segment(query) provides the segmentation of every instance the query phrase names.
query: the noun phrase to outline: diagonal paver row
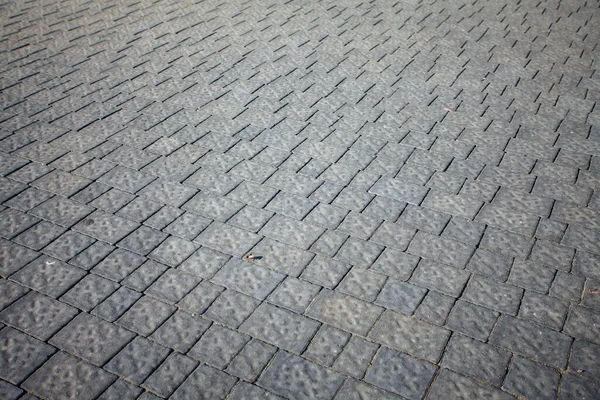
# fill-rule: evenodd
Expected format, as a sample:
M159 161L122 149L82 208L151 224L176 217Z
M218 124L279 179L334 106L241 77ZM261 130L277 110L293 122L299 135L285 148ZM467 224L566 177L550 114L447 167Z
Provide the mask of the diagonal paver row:
M599 3L592 0L432 1L114 0L17 0L0 3L0 399L6 399L373 399L600 399L600 150Z

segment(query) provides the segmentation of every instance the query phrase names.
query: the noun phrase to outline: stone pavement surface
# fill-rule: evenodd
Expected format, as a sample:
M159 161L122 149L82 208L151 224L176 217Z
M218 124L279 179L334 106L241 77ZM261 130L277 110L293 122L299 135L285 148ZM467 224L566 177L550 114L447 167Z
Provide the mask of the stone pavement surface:
M0 4L0 399L8 399L368 399L600 399L600 150L599 1L590 0L374 0L306 1L248 0L17 0Z

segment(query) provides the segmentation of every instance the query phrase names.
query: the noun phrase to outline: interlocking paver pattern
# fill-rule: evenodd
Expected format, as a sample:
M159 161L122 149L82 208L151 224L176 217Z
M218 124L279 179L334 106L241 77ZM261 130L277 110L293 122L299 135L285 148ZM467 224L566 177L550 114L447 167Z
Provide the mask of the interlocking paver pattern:
M9 0L0 5L0 399L93 399L455 399L600 399L600 113L598 1L447 1L147 0L65 1Z

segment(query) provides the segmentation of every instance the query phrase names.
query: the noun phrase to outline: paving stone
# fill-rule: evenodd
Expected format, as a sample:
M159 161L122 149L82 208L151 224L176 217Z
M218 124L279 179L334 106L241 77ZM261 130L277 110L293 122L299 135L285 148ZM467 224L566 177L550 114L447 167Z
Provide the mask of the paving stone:
M229 363L240 351L250 339L249 336L215 324L205 332L200 340L192 347L188 353L190 357L216 367L223 370Z
M256 380L262 371L267 365L277 351L276 347L268 344L256 339L252 339L237 355L229 365L226 372L245 380L252 382Z
M10 239L16 236L30 227L37 223L40 220L37 218L13 209L6 209L0 213L0 234L3 238Z
M143 387L156 393L163 397L168 397L187 377L195 368L198 363L186 356L176 353L172 353L148 379L144 382Z
M39 251L44 247L49 244L57 238L64 232L64 228L54 224L45 221L41 221L18 236L14 238L14 242Z
M96 180L99 182L119 189L129 193L136 193L155 179L154 177L132 169L119 166L117 166Z
M117 212L116 215L137 222L143 222L154 214L161 209L162 205L158 203L154 202L143 197L137 197L129 203L124 207Z
M178 268L185 272L193 274L205 279L209 279L213 277L216 272L229 260L231 256L225 254L207 247L201 247L181 264Z
M79 281L86 273L82 270L46 256L42 256L32 262L12 276L12 279L19 283L52 297L58 297Z
M308 249L312 252L330 257L334 256L342 246L349 236L340 232L334 231L327 231Z
M283 242L302 249L308 249L319 237L325 230L323 228L294 220L289 218L276 215L261 229L260 234L264 235L272 239L276 239Z
M379 195L395 200L417 205L421 203L427 193L428 189L422 186L417 185L386 177L382 177L368 192Z
M351 237L344 243L336 255L336 259L356 266L366 268L372 265L377 258L381 253L384 248L380 245Z
M490 338L490 343L494 344L548 365L564 368L566 363L572 339L564 334L513 317L502 315Z
M455 299L437 292L430 290L416 310L415 316L426 321L439 326L443 325L447 318L450 311L454 304Z
M375 354L379 346L356 336L352 336L350 340L346 345L333 364L333 369L360 379L363 377Z
M304 219L304 221L310 224L316 225L331 229L337 228L344 219L348 213L346 210L320 202L316 207L312 208L312 210Z
M175 220L185 212L178 208L173 207L168 205L163 207L158 211L156 212L143 223L152 228L160 230L163 229Z
M50 199L37 206L30 211L30 214L52 222L61 226L68 227L75 224L93 211L93 208L70 200L60 196L55 196Z
M282 307L297 313L302 314L306 308L319 291L320 287L292 277L287 277L270 295L267 300L271 303Z
M406 355L384 347L375 358L372 368L367 373L365 380L374 385L398 394L409 399L419 399L423 397L437 369L436 366L413 358Z
M344 379L343 376L284 351L280 351L275 357L273 361L259 379L258 384L276 393L286 397L291 397L300 399L313 398L319 396L325 398L331 398L342 384Z
M348 294L366 301L374 301L384 284L386 280L385 276L373 273L354 267L346 275L336 289L336 290L346 294Z
M450 219L450 215L442 213L425 208L412 205L408 205L400 217L398 222L406 226L416 228L420 230L434 234L439 235L447 224Z
M516 356L511 363L508 373L504 382L503 387L510 392L527 398L548 399L555 399L558 392L559 373L555 370L524 358Z
M463 195L458 195L448 194L435 190L429 192L422 205L438 211L472 220L478 212L484 203L476 199Z
M391 400L400 399L400 397L363 382L352 379L348 379L339 391L335 398L336 399L350 399L355 400L368 398L382 400L387 399Z
M227 399L238 400L246 399L253 400L259 400L263 399L270 400L274 400L283 399L282 397L278 396L267 391L257 386L244 382L240 382L231 392Z
M132 341L105 365L104 369L129 381L139 385L149 376L150 376L167 356L169 354L169 350L153 342L141 337L137 337Z
M485 385L474 380L446 369L442 369L440 373L434 382L429 393L428 398L433 399L460 399L483 398L497 400L503 400L514 399L515 397L507 393L488 385Z
M598 397L600 394L600 386L590 381L585 380L570 374L563 374L561 380L559 397L558 398L562 400L567 399L592 399Z
M325 182L312 197L321 201L322 202L330 202L332 205L342 209L351 210L359 212L365 209L372 200L375 195L348 187L343 187L342 185L332 184L329 182ZM324 193L325 189L331 192L326 197L323 193L319 193L320 189ZM321 197L316 195L321 194ZM331 201L334 197L335 199Z
M100 317L108 321L113 322L116 320L139 299L142 295L139 293L124 287L121 287L109 297L95 308L92 310L92 314Z
M255 233L261 230L267 222L271 219L274 214L271 212L260 209L250 206L246 206L228 221L229 224Z
M370 240L373 242L384 245L390 248L402 251L406 250L416 231L415 229L398 224L390 223L386 221L382 224L371 238Z
M177 305L182 308L196 314L202 314L226 288L205 281L201 282L181 300L179 301Z
M227 194L227 197L233 200L240 201L258 208L262 208L277 194L278 190L270 187L259 185L253 182L245 181Z
M563 332L578 339L584 339L600 345L600 315L591 309L579 306L573 306L569 312L564 328Z
M98 368L88 364L63 352L58 352L46 363L25 381L22 385L27 391L31 392L40 397L50 399L93 399L106 389L116 378L116 377Z
M387 248L386 248L370 269L375 272L383 274L401 280L405 281L409 279L417 265L419 261L419 257L411 255L407 253Z
M242 203L237 201L211 195L204 193L199 193L184 204L182 208L193 212L199 215L221 222L225 222L238 212L245 205Z
M60 196L69 197L73 195L91 183L91 181L85 178L80 177L61 171L54 171L32 182L31 185L39 189L60 195Z
M573 268L573 273L577 275L582 277L589 278L600 279L600 256L598 255L582 251L578 251L576 255L575 262Z
M342 350L350 338L351 334L327 325L322 325L309 346L302 356L326 366L331 366L336 359L340 354Z
M166 271L169 269L166 265L161 264L151 260L147 260L138 268L129 274L125 279L121 281L123 285L140 292L144 291Z
M147 289L145 293L149 294L169 303L175 303L182 299L189 292L200 282L200 278L174 269L167 269L165 273L159 278Z
M128 220L100 211L96 211L73 227L73 230L111 244L114 244L126 236L137 228L138 224Z
M237 257L241 257L256 245L260 240L261 236L244 230L227 225L217 223L213 223L195 240L205 246Z
M561 271L557 271L556 275L550 289L550 294L557 297L568 300L577 302L581 299L584 285L584 279L574 275Z
M157 230L143 226L141 226L119 242L117 246L141 255L147 255L164 241L168 235Z
M501 349L467 337L455 334L450 341L444 354L442 361L443 366L450 369L492 384L497 386L501 384L506 373L511 356L511 353Z
M28 292L27 288L20 285L7 280L1 279L0 282L0 290L3 294L2 298L0 298L0 310L5 308Z
M69 353L79 357L97 366L101 366L113 356L133 338L135 334L99 318L86 314L80 314L59 332L53 336L49 343Z
M75 257L70 260L70 264L77 266L85 270L89 270L91 269L106 257L115 249L114 246L108 244L100 241L96 241L95 243L90 246L80 253Z
M193 346L200 337L210 326L210 322L202 318L193 316L183 311L178 311L151 335L151 339L168 347L176 350L185 353Z
M136 400L143 390L140 388L123 380L118 379L105 391L102 394L97 400Z
M163 242L154 250L149 255L149 257L162 263L175 267L180 264L193 253L197 250L197 245L189 241L179 238L171 236Z
M504 254L518 258L526 258L534 244L533 240L520 235L494 228L487 228L480 246L483 248L495 253Z
M417 267L410 280L413 283L455 297L459 297L470 275L467 271L463 271L427 260L422 260Z
M457 331L464 335L466 335L482 341L486 341L490 334L499 316L498 312L460 300L458 300L451 312L447 325L449 328Z
M20 397L23 392L21 389L5 381L0 380L0 395L3 399L10 400L16 400L19 398L23 399L27 395Z
M62 261L67 261L69 260L93 244L96 240L72 231L68 231L43 249L44 253L50 256L58 259Z
M306 312L306 315L344 330L362 335L366 335L383 310L382 308L345 295L327 290L320 292Z
M147 296L143 296L124 314L118 319L117 323L122 326L141 335L148 336L158 328L175 311L175 307L166 304Z
M573 344L572 353L569 365L570 371L597 382L599 381L598 374L600 367L598 355L600 354L600 346L598 346L585 340L576 339Z
M516 315L523 295L523 290L514 286L497 282L480 276L474 275L467 286L462 298L473 303L499 311L514 315Z
M200 400L219 399L224 399L236 382L235 378L228 375L207 365L200 365L184 382L173 394L171 398L175 400L180 400L192 398L196 398Z
M474 249L469 245L421 232L417 232L407 251L416 255L446 264L452 265L460 268L464 268L473 253Z
M370 216L376 218L385 220L391 222L395 222L405 208L407 204L403 202L400 202L395 200L380 196L375 196L371 202L368 205L362 212L362 213Z
M80 281L60 298L60 301L64 302L87 312L91 311L96 306L103 301L119 288L118 284L112 281L103 278L93 274L89 274Z
M300 354L306 347L318 328L320 324L315 321L300 315L267 304L263 304L240 326L240 330L277 346Z
M260 303L259 301L253 298L232 290L226 290L212 303L204 315L208 318L234 328L239 327L241 323L248 318Z
M285 275L256 265L252 263L237 259L232 259L213 277L212 281L218 284L256 298L260 300L264 300L284 278Z
M565 271L570 271L575 252L574 250L548 241L538 240L535 244L529 258L533 261Z
M568 309L568 303L564 302L552 297L526 291L521 303L519 314L521 318L530 320L539 324L547 326L560 332L566 317Z
M477 249L466 268L475 273L480 274L501 282L506 281L514 261L512 257L495 254L481 249Z
M0 357L3 361L0 367L0 376L4 379L16 385L20 383L48 359L57 350L51 346L9 327L0 330Z
M510 272L508 283L527 289L531 289L543 293L548 293L548 292L556 274L556 270L529 261L515 260Z
M412 314L416 309L426 295L427 290L411 284L389 279L377 297L375 303L389 309L391 309L408 314Z
M92 272L103 277L116 281L121 281L129 275L141 265L145 262L145 258L138 255L122 249L116 249L96 266L92 270Z

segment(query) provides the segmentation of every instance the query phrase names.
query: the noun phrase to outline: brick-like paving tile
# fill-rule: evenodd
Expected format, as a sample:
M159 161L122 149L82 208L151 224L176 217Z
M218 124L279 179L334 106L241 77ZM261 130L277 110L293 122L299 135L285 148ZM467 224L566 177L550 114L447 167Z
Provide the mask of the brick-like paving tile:
M597 1L390 1L156 0L87 2L78 0L53 2L13 0L0 5L0 399L281 399L285 398L496 399L600 399L600 133Z

